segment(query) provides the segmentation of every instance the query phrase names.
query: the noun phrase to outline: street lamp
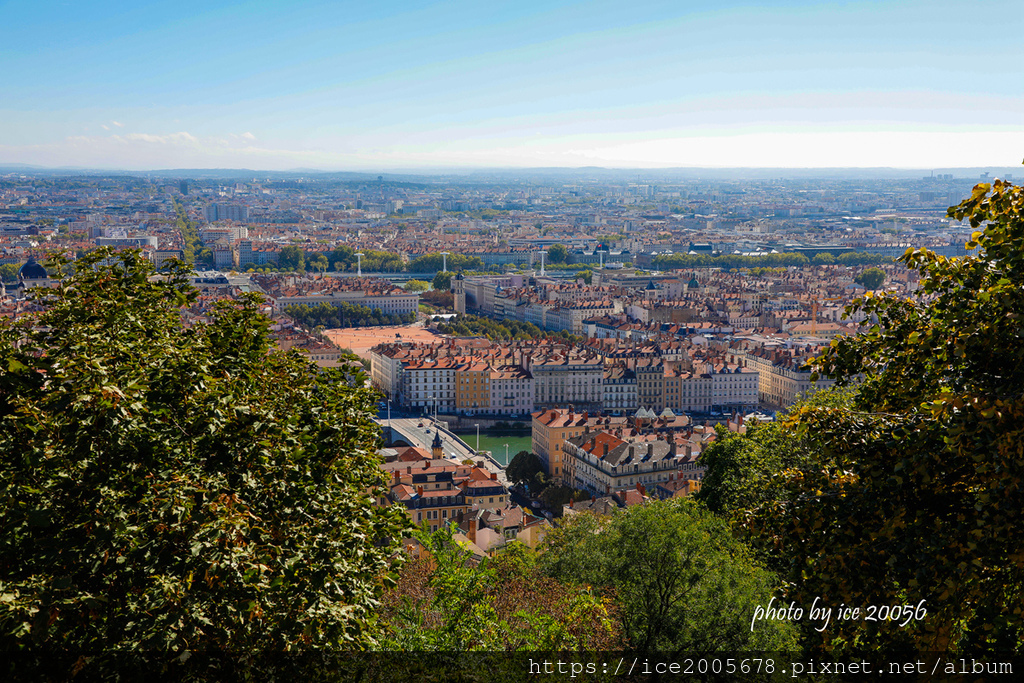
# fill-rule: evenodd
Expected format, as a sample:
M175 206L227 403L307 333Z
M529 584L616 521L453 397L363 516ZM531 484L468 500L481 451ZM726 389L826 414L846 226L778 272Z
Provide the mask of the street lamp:
M540 276L544 277L545 273L545 262L544 260L547 252L541 249L540 254L541 259L541 263Z
M505 447L506 465L507 466L509 461L508 456L508 452L509 444L505 442L504 447Z
M477 422L477 424L475 424L476 430L476 451L479 452L480 440L480 426Z
M446 256L451 252L441 252L441 254L443 258L443 272L447 272L446 260Z
M364 254L360 252L355 254L357 257L357 276L361 278L361 258Z

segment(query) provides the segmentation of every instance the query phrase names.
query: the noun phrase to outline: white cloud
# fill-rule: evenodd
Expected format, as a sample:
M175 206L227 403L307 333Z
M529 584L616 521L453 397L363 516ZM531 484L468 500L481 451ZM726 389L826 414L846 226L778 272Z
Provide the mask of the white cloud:
M195 144L200 141L194 136L187 132L179 132L166 135L157 135L142 133L133 133L122 136L114 136L115 139L127 141L139 141L158 144Z
M885 166L909 168L943 168L963 166L1017 166L1024 143L1024 129L998 131L960 130L943 131L881 130L839 131L782 131L732 130L682 132L675 130L640 136L560 135L538 136L508 129L472 137L448 136L444 139L386 136L340 137L270 145L255 143L253 134L227 134L222 137L198 136L188 132L78 135L45 145L0 146L0 159L52 166L72 165L99 168L140 169L225 167L271 169L306 167L332 169L406 168L440 166L564 166L647 167L684 166L729 167L818 167Z
M239 136L243 138L252 141L254 141L256 138L254 134L250 132L245 132Z
M115 120L111 121L112 125L113 125L119 128L122 128L126 125L122 123Z

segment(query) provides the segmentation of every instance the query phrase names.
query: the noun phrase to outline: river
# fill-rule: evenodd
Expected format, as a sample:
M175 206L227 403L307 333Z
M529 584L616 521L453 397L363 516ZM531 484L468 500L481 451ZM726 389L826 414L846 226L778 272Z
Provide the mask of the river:
M513 458L520 450L532 451L532 439L529 432L521 432L509 433L493 432L489 433L481 430L480 435L479 450L489 450L497 461L503 465L507 466L505 444L508 444L508 459ZM455 434L473 449L477 448L476 429L469 431L459 431Z

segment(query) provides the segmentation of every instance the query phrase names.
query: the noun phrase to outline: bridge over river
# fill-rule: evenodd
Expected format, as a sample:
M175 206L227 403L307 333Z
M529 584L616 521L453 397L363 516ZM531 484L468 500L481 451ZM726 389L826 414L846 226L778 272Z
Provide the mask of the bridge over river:
M461 462L468 459L478 462L483 461L484 466L488 471L496 473L500 482L508 488L509 483L505 475L504 467L487 452L478 453L461 439L445 427L443 423L436 423L429 417L422 418L396 418L389 421L385 418L375 418L384 430L385 443L403 442L408 445L421 447L429 451L435 434L435 425L440 432L444 457L454 462Z

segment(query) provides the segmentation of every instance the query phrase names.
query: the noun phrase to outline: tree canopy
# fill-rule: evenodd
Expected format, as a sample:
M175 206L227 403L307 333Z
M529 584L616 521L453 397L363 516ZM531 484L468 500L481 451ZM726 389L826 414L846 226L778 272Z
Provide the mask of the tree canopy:
M406 292L422 292L428 290L430 286L429 283L419 280L411 279L405 283L404 288Z
M18 273L22 264L16 263L10 263L6 264L0 264L0 277L4 282L11 283L17 282L18 278Z
M451 253L445 256L439 253L432 253L423 255L412 260L408 266L408 272L443 272L446 260L450 272L460 270L481 270L485 267L481 258L457 253Z
M542 575L538 569L533 552L518 542L512 542L496 555L477 564L471 553L454 538L454 527L443 526L432 534L416 533L416 537L430 555L430 559L410 562L404 569L398 585L387 597L382 615L387 635L383 643L388 649L401 650L463 652L469 651L549 651L572 649L599 649L621 645L620 629L616 629L607 601L588 591L581 591ZM511 680L522 680L521 667Z
M74 275L39 295L43 310L35 319L0 325L0 453L0 640L6 649L37 646L58 650L287 650L302 647L362 647L374 642L373 612L389 578L394 545L406 524L401 512L372 505L380 473L375 449L378 431L371 419L375 396L369 389L349 386L341 373L321 369L294 353L271 352L267 321L254 294L217 306L211 324L181 325L181 310L198 299L188 282L189 268L179 262L159 277L141 252L99 250L74 263Z
M441 270L436 274L432 282L433 289L439 291L450 291L451 287L452 272Z
M554 244L547 249L547 258L550 263L566 263L568 255L568 250L564 244Z
M876 290L883 284L886 278L885 272L879 268L875 267L870 267L861 272L855 279L855 282L862 284L867 290Z
M853 410L807 405L793 412L788 423L822 454L815 466L790 471L784 476L785 496L748 514L756 540L789 560L790 599L809 601L816 596L834 605L918 605L922 599L928 616L900 628L861 621L834 622L827 635L830 645L886 645L899 636L921 649L979 652L1024 648L1024 394L1024 316L1024 191L1005 182L978 185L970 198L948 212L978 228L967 245L974 255L951 259L924 249L909 249L900 260L922 274L918 299L869 294L852 305L878 320L865 334L835 340L815 364L818 371L847 384L862 378Z
M519 484L532 482L537 474L544 471L543 466L539 459L536 455L529 451L524 450L517 453L508 464L506 468L506 476L512 481Z
M547 534L538 561L543 571L560 580L613 590L630 648L642 652L658 651L663 653L733 651L793 648L797 634L790 623L766 622L750 629L756 607L767 605L778 585L775 576L757 565L740 542L734 539L726 523L691 500L677 499L633 506L604 520L589 513L577 513Z
M281 269L293 271L301 271L305 269L305 254L299 246L289 245L281 248L279 255L278 264Z

